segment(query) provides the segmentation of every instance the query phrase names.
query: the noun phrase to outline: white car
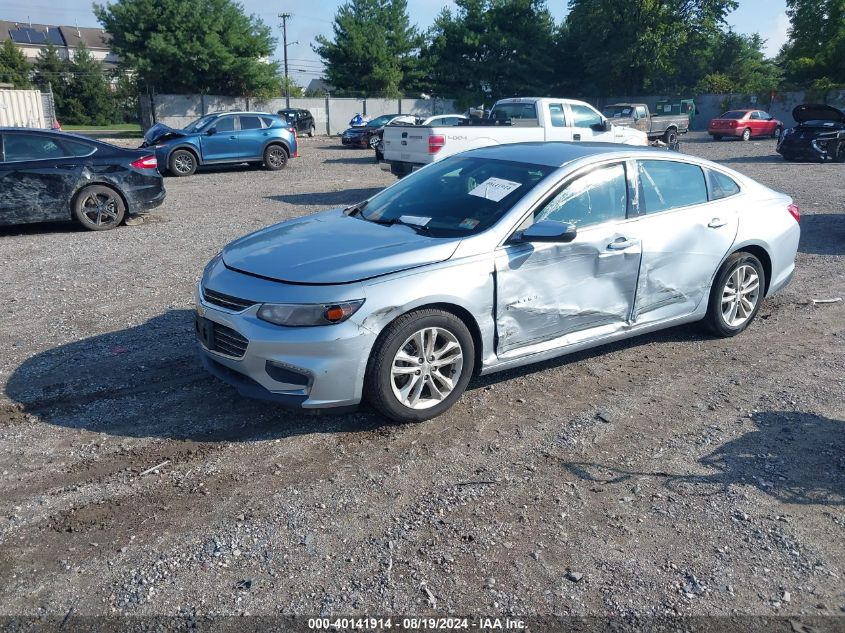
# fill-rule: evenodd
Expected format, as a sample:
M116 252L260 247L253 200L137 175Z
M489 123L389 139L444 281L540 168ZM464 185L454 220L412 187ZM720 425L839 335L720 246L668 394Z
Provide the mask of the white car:
M442 115L437 115L429 117L421 122L420 125L427 126L455 126L460 125L460 122L468 119L467 116L460 114L446 114Z

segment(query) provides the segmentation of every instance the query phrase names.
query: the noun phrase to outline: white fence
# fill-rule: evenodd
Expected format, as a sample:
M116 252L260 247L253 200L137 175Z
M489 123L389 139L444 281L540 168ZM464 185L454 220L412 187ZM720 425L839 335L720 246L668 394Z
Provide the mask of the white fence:
M44 128L48 126L44 111L41 93L37 90L11 90L1 89L0 94L0 126L7 127L23 127Z
M395 113L425 115L449 113L454 111L454 101L445 99L371 99L333 98L290 98L290 107L306 109L312 113L318 134L337 135L348 127L349 121L358 113L373 117L383 114ZM243 110L248 111L276 112L286 107L285 99L258 100L254 98L188 94L184 95L171 95L158 94L141 96L142 123L146 129L156 122L180 129L195 119L211 112Z

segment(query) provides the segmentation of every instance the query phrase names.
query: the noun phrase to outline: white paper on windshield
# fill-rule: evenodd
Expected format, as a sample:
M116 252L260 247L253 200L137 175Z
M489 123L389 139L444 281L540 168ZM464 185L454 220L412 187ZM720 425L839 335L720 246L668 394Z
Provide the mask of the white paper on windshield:
M399 221L405 224L420 226L426 226L430 222L431 218L429 217L415 216L407 215L403 215L399 217Z
M491 177L467 193L471 195L487 199L495 202L499 202L510 193L520 187L521 183L510 181L503 179Z

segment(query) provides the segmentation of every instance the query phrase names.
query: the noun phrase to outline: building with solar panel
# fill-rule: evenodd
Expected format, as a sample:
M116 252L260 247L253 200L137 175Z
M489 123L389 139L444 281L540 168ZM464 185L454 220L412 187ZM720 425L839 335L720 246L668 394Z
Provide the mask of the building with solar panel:
M40 51L51 45L56 48L61 57L70 58L78 46L83 42L93 58L99 61L106 67L113 67L118 63L118 57L110 51L110 35L102 29L72 26L58 26L6 21L0 20L0 44L10 38L24 54L29 62L34 62Z

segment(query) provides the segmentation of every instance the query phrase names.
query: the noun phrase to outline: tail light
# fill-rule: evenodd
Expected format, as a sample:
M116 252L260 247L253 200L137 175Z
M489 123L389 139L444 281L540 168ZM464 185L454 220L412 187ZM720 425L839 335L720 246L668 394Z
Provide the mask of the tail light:
M155 155L150 155L138 159L131 163L131 166L140 169L157 169L157 159Z
M433 135L428 137L428 154L435 154L443 148L445 144L445 137L441 135Z
M735 128L738 126L738 121L734 120L731 120L730 123L730 127Z
M796 222L800 223L800 212L799 208L797 204L792 203L788 206L788 210Z

